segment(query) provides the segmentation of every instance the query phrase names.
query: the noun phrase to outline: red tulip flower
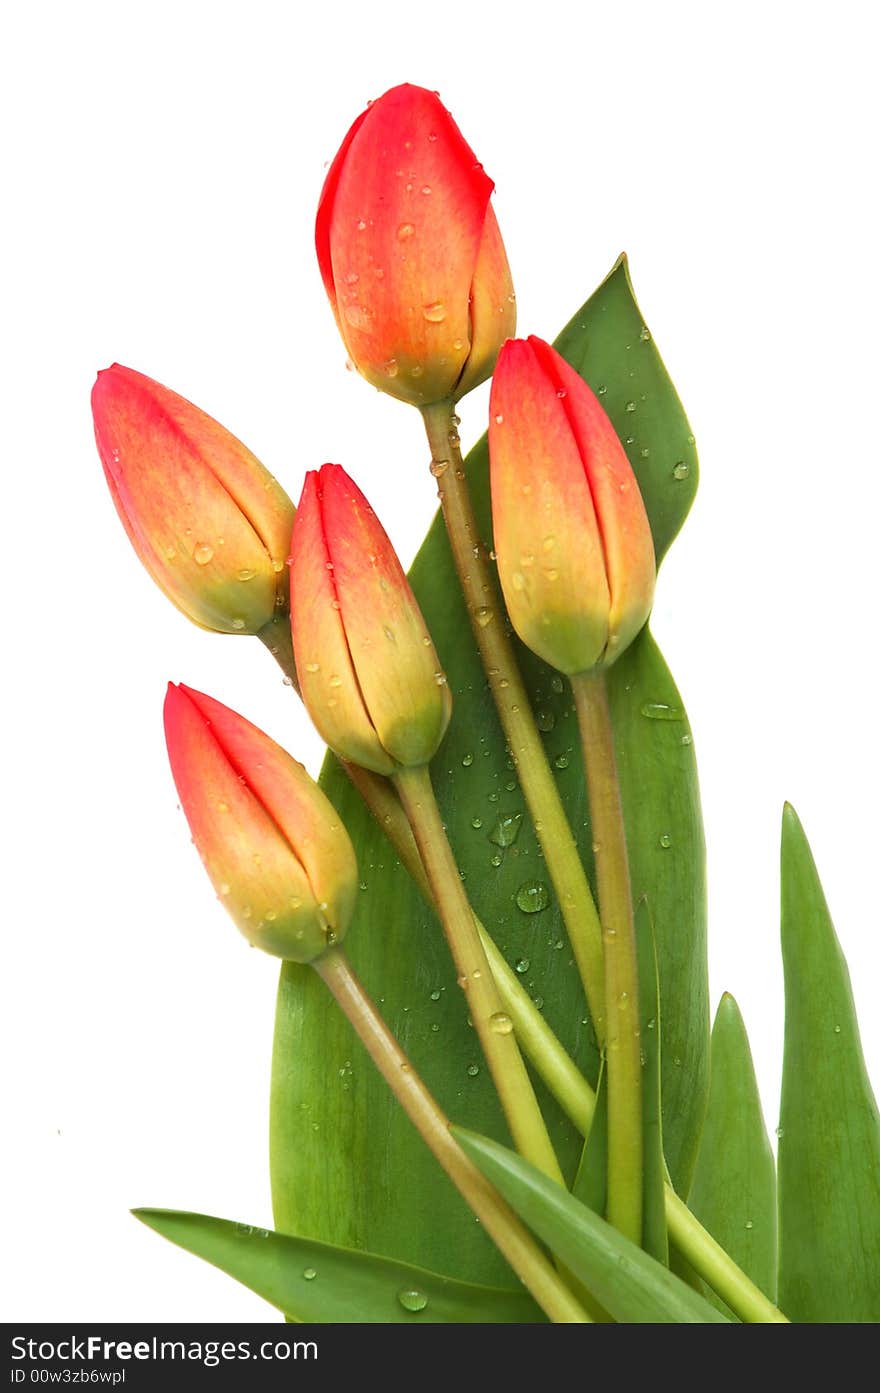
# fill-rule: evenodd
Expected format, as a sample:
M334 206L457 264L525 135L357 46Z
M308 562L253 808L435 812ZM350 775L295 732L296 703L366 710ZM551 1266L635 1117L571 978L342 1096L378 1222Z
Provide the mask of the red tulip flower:
M253 944L279 957L309 963L344 936L353 910L358 881L355 853L335 808L302 767L264 733L223 704L187 687L169 685L164 710L166 741L175 784L197 848L216 891L241 932Z
M323 281L350 357L360 373L377 388L418 406L457 399L491 375L501 343L515 331L515 305L509 266L489 198L494 187L436 93L402 84L372 103L351 127L326 177L317 215L316 246Z
M351 762L384 775L430 762L445 732L451 712L451 697L424 619L388 537L363 494L339 465L328 464L307 475L293 531L291 566L291 611L293 642L301 694L317 729L333 750Z
M258 634L287 604L287 556L294 511L292 501L255 456L223 426L181 396L138 372L116 364L99 374L91 395L96 441L113 501L134 550L157 584L188 617L203 628L230 633Z
M551 346L535 337L507 342L499 357L491 392L489 438L494 539L499 575L511 621L523 642L548 663L569 676L613 663L642 628L652 607L656 572L652 534L637 481L614 428L592 390Z

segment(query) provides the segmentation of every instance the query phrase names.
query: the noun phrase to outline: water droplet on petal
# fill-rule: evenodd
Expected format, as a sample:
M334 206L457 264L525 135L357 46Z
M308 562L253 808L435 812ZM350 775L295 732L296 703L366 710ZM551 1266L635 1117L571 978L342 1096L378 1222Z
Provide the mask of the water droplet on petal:
M672 469L673 478L679 481L686 479L689 475L690 469L686 461L678 461Z
M199 565L206 565L210 563L214 555L214 551L213 547L206 543L201 543L196 545L193 552L193 559Z
M475 1077L479 1075L480 1070L478 1064L472 1064L467 1067L467 1074L471 1077Z
M445 320L446 314L446 309L444 304L438 301L429 303L423 306L422 314L427 323L437 324L441 323Z
M317 1275L316 1269L308 1267L302 1271L302 1278L307 1281L311 1281L315 1279Z
M515 970L518 975L523 975L529 971L530 965L530 959L524 957L518 959L515 964Z
M659 844L662 849L669 849L672 845L672 838L670 834L664 832L659 839Z

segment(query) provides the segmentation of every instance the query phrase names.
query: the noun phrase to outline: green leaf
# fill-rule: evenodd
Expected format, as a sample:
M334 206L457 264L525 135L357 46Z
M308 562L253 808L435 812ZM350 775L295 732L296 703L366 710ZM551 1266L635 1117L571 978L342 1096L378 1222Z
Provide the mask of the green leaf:
M719 1004L711 1040L711 1079L709 1103L689 1205L696 1217L770 1300L776 1301L777 1240L777 1205L775 1163L764 1122L750 1048L743 1020L733 997L726 993ZM708 1297L725 1313L727 1306L707 1290Z
M363 1248L471 1280L514 1285L512 1275L396 1105L314 973L286 965L279 989L273 1074L271 1159L276 1226L346 1247ZM598 1059L577 972L472 639L443 527L436 518L410 576L449 679L455 705L449 734L431 768L440 804L474 907L581 1069L595 1081ZM611 670L609 687L636 897L647 892L655 921L663 1013L664 1135L668 1163L679 1190L686 1194L705 1104L708 1057L704 861L695 765L681 700L653 640L646 631ZM439 927L348 782L331 760L320 779L351 832L365 888L345 945L357 972L442 1106L458 1122L504 1141L508 1136ZM603 393L623 439L637 426L634 463L645 488L659 553L669 544L690 507L697 472L687 423L652 341L641 337L642 320L622 261L563 333L563 350ZM520 648L524 677L537 709L548 753L590 873L592 869L584 780L571 698L558 676ZM565 1174L574 1177L581 1139L545 1090L538 1093ZM466 465L484 535L490 536L486 438L471 452ZM516 891L536 880L548 887L548 907L532 915L517 908ZM689 465L687 478L674 477L678 456Z
M880 1322L880 1129L877 1107L864 1063L848 971L831 919L807 840L793 807L786 805L782 828L782 946L785 986L785 1038L779 1139L779 1302L790 1319L797 1322Z
M524 1221L619 1323L725 1323L724 1316L659 1263L515 1153L483 1136L452 1128L462 1147Z
M368 1253L345 1250L206 1215L164 1209L140 1209L132 1212L146 1225L180 1247L224 1271L291 1318L303 1323L528 1323L544 1321L542 1312L524 1291L508 1292L463 1283Z

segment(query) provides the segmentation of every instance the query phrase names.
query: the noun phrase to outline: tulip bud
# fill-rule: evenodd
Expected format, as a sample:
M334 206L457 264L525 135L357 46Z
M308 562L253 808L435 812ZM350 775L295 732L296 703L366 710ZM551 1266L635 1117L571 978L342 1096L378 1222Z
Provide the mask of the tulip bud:
M491 375L500 346L515 330L515 301L507 259L489 199L494 187L436 93L402 84L372 103L351 127L326 177L317 215L316 246L323 281L349 356L360 373L378 389L420 407L463 395Z
M511 621L522 641L548 663L569 676L613 663L646 623L652 605L656 571L652 534L638 484L614 428L592 390L552 347L538 338L508 341L500 354L491 390L489 440L494 540L499 576Z
M251 944L280 957L302 963L311 962L344 936L353 911L358 879L354 849L335 809L302 766L259 729L221 703L188 687L169 684L164 710L166 741L175 784L196 845L215 890L241 932Z
M301 694L318 732L344 758L382 775L429 763L444 735L451 712L451 697L425 622L390 541L366 499L340 465L325 464L319 472L308 472L293 530L291 569L293 643Z
M153 579L181 611L202 628L228 633L256 634L288 605L287 555L294 512L293 505L278 483L242 443L197 407L148 377L118 364L99 373L91 395L96 441L114 504L134 549Z

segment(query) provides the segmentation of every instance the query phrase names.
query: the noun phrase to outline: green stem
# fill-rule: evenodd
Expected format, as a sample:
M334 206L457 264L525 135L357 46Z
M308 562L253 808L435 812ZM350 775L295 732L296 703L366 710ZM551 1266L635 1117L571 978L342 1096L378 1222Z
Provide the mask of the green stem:
M466 992L470 1016L474 1024L517 1150L549 1177L564 1186L564 1180L508 1015L504 1010L444 828L427 767L403 769L394 779L417 844L453 958L461 988Z
M642 1243L643 1151L637 957L625 832L604 674L600 671L571 678L584 752L604 949L607 1035L606 1058L608 1097L607 1218L616 1228L637 1243Z
M432 454L432 470L438 482L439 494L454 561L466 602L475 639L510 750L551 877L586 994L597 1037L601 1044L605 1031L602 937L599 919L575 841L532 714L530 703L504 622L504 609L479 532L464 471L451 404L443 403L422 410Z
M449 1131L449 1121L417 1074L339 948L330 949L312 964L337 1001L403 1109L434 1155L512 1267L551 1321L559 1323L586 1323L590 1320L516 1216L463 1152Z

